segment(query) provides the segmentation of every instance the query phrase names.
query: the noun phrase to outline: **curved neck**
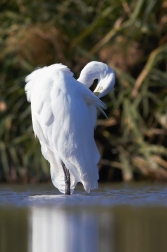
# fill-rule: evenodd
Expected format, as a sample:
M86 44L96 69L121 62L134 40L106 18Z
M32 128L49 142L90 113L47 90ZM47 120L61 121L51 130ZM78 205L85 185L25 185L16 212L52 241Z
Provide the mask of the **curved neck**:
M84 67L80 74L80 76L77 80L89 88L93 84L94 80L98 79L99 82L104 76L107 70L106 67L108 65L98 62L90 62Z
M92 62L91 62L86 65L81 72L80 76L78 79L79 83L80 82L89 88L93 83L95 79L98 79L98 83L94 91L94 94L98 96L100 98L104 96L110 92L113 91L115 83L115 75L113 70L107 65L103 63L94 61Z

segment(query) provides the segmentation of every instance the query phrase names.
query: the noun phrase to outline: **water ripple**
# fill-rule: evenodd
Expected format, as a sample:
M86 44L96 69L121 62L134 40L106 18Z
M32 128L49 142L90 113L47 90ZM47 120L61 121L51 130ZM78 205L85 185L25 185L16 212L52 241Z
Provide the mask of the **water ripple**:
M156 206L167 206L167 187L165 184L145 185L136 185L132 184L124 185L108 185L104 184L99 186L99 189L88 194L81 189L81 187L78 187L74 194L70 196L60 194L52 185L28 186L0 186L0 206L6 206L10 205L20 207L35 205L45 205L68 206L84 206L82 205L91 206L103 206L110 207L120 205L130 205L135 206L139 205Z

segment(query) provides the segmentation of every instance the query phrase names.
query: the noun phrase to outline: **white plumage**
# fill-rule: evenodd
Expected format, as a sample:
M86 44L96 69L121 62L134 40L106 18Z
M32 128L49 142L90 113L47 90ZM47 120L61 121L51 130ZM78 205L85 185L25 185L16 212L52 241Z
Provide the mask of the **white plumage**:
M42 154L50 163L51 178L54 186L58 188L60 192L65 193L65 179L62 167L62 161L70 173L71 184L70 185L70 192L72 193L77 183L81 182L87 192L98 187L98 170L97 166L100 156L94 140L94 128L96 124L97 109L103 110L105 107L104 103L87 88L93 83L94 79L98 78L99 82L97 86L97 94L107 88L107 92L113 89L115 81L114 73L107 65L99 62L90 62L82 71L79 79L77 80L73 78L73 73L65 66L61 64L56 64L36 70L26 77L26 83L25 90L27 95L27 99L31 104L31 108L33 129L40 142ZM91 76L91 84L86 85ZM93 68L99 66L96 72Z

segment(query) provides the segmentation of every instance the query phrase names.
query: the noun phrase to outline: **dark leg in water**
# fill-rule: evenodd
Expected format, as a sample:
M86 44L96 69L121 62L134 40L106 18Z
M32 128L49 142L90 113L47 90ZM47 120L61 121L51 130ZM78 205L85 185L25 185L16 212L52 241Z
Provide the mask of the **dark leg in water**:
M70 195L70 174L69 170L68 170L63 162L61 162L62 164L63 169L65 177L65 194Z

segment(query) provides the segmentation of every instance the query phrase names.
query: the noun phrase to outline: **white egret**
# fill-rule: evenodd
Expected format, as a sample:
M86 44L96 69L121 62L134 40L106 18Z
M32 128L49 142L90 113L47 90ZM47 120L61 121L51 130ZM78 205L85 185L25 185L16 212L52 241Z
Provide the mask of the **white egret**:
M74 79L73 74L68 67L61 64L56 64L36 70L26 77L26 83L25 90L27 95L27 99L31 104L31 109L33 129L40 142L43 156L49 161L50 165L51 178L54 186L58 188L60 192L67 194L71 194L78 182L81 182L87 192L98 187L98 170L97 166L100 156L99 152L96 146L94 138L94 128L96 124L97 114L97 109L101 110L104 114L105 105L99 98L113 90L115 82L115 75L112 69L107 65L103 63L94 61L87 64L82 71L78 80ZM98 84L93 94L89 89L95 79L98 79Z

